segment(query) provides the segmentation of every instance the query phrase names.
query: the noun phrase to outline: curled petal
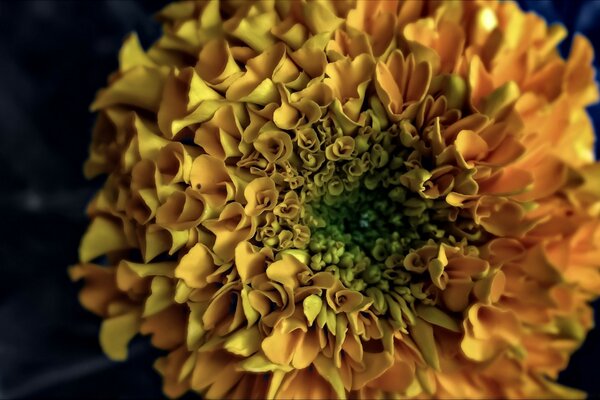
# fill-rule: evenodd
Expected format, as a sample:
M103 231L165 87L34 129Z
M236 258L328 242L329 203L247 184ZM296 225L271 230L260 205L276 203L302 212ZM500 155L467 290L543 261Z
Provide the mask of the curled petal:
M246 187L244 193L247 203L245 207L246 214L252 217L258 216L264 212L274 209L277 204L278 194L275 184L271 178L265 177L262 178L258 178L249 183Z
M223 161L208 155L200 155L193 161L190 177L191 187L203 195L207 205L210 209L219 210L225 205L225 203L235 197L235 186L230 175L228 170Z
M154 112L158 110L161 102L163 91L163 87L167 79L165 72L155 68L149 68L142 65L129 69L124 73L108 88L99 92L90 108L95 111L112 106L119 105L128 105L137 107Z
M90 261L101 255L105 254L112 251L126 249L131 247L118 223L113 220L100 216L95 218L83 237L79 252L79 258L84 262Z
M256 229L256 224L255 219L246 215L242 206L238 203L228 203L225 207L217 219L206 220L203 225L215 235L216 239L213 247L215 254L225 261L233 260L235 248L237 244L252 237Z
M110 317L103 322L100 331L100 343L103 350L112 360L123 360L127 358L128 351L127 346L130 340L138 333L140 326L140 312L136 310L131 311L120 315Z
M309 268L298 260L297 258L289 255L284 255L282 259L274 262L267 268L266 272L269 279L289 287L294 288L298 287L298 275L303 272L308 272Z
M188 286L192 288L200 288L204 287L208 284L207 277L216 270L215 261L215 257L207 247L200 243L193 246L188 253L183 256L175 269L175 277L182 279L186 284Z
M164 227L178 230L182 230L191 228L197 226L210 215L210 210L206 208L203 199L189 189L185 192L177 191L172 194L162 206L160 206L156 213L156 223Z
M286 132L275 130L267 131L261 133L253 144L257 151L261 153L267 161L271 162L284 161L290 157L292 152L292 142L290 137Z
M272 251L266 248L260 249L246 241L238 243L235 249L235 261L237 270L243 283L246 283L255 276L265 272L267 267L267 259L272 259L273 257Z

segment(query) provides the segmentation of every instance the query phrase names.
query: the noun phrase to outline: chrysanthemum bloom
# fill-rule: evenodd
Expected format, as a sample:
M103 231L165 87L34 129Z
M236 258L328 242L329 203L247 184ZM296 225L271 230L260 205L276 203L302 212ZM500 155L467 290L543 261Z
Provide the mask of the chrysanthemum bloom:
M128 343L136 334L151 335L153 345L169 353L154 364L164 379L164 393L175 398L191 389L208 398L227 398L578 397L584 394L557 384L555 379L594 322L589 302L600 293L600 168L593 160L593 131L584 107L597 99L590 44L578 36L566 61L555 50L565 31L521 10L513 3L478 2L356 1L228 1L177 2L160 12L165 34L146 52L133 35L126 40L120 54L120 67L91 106L99 114L85 175L107 174L106 183L88 207L91 223L80 247L80 263L71 269L72 278L86 281L80 297L83 305L104 318L99 340L109 358L126 359Z

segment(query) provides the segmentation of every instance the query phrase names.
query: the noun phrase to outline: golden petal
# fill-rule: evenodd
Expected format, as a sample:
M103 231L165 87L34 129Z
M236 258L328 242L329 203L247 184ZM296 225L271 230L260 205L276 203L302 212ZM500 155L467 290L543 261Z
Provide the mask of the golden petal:
M266 273L269 279L282 284L291 288L295 288L299 287L298 276L301 272L309 271L309 268L295 257L288 255L284 255L282 259L274 262L267 267Z
M585 106L598 100L598 90L594 82L594 74L593 70L590 66L593 55L593 48L588 40L584 37L580 35L575 35L567 62L567 66L564 79L564 89L575 98L578 105Z
M293 148L292 142L289 134L283 131L277 130L267 130L260 133L257 139L253 142L255 148L264 156L266 160L270 162L285 161L291 156Z
M140 333L145 335L148 334L152 335L151 341L153 346L161 349L170 350L180 346L185 339L186 332L185 320L185 316L182 308L176 305L167 308L144 319L140 327Z
M401 361L396 361L386 372L371 382L370 386L376 387L387 392L400 393L405 393L415 378L415 371L408 363Z
M215 258L211 251L204 245L200 243L197 243L190 249L188 253L183 256L175 269L175 277L181 279L191 288L203 288L208 284L207 277L216 269L215 262Z
M394 363L393 355L385 351L377 353L364 352L362 364L367 367L362 371L355 371L352 382L352 390L358 390L362 388L370 382L376 379L385 373Z
M339 399L346 400L346 393L339 371L330 360L326 359L323 355L319 355L315 360L314 365L318 373L322 377L331 384L335 393Z
M206 102L221 100L222 96L207 85L207 84L197 73L192 67L188 67L177 73L171 73L166 81L165 88L157 115L159 126L163 135L169 138L173 138L186 126L194 122L185 118L194 112ZM184 120L188 122L179 122Z
M320 312L323 305L323 302L320 296L314 295L310 295L303 300L303 307L304 313L307 319L308 326L312 326L313 323L317 316Z
M233 58L228 43L221 38L211 40L205 44L199 54L197 63L195 67L200 77L207 82L214 83L218 83L233 75L239 74L241 70Z
M156 220L157 224L163 227L178 230L183 230L192 228L198 226L207 216L207 210L200 196L194 196L193 191L189 189L186 192L176 191L169 196L164 204L159 207L156 213Z
M454 332L461 332L460 328L457 322L451 317L443 311L436 307L432 306L428 306L420 304L416 308L417 313L419 317L433 325L439 326Z
M294 353L298 347L302 334L300 331L294 331L290 333L283 333L279 330L274 330L271 334L263 340L261 346L262 350L268 359L275 364L287 366L291 364Z
M141 312L133 309L132 311L121 315L111 317L103 321L100 330L100 344L104 352L110 358L114 360L126 360L128 353L127 346L129 342L139 331L141 321L140 316Z
M409 327L409 331L411 332L411 336L417 345L424 359L430 366L436 370L440 371L440 365L436 342L433 335L433 330L430 324L421 318L416 318L414 325Z
M79 251L79 257L82 262L87 262L107 253L113 251L127 249L131 247L126 238L123 231L115 221L107 218L98 216L94 218L83 237L81 243Z
M127 105L141 108L155 113L159 108L163 94L163 87L167 78L165 72L154 68L149 68L141 65L129 69L116 81L106 89L99 92L95 100L90 107L91 111L95 111L117 105Z
M178 397L184 394L189 388L189 384L188 380L179 378L180 372L185 370L185 366L189 363L185 360L190 360L194 361L194 355L188 356L189 354L184 345L178 349L171 352L165 357L159 358L154 364L154 368L160 372L164 376L163 386L163 390L166 395L172 398Z
M107 315L108 309L108 305L120 295L115 280L115 269L103 267L93 264L86 263L74 266L69 269L69 274L71 279L76 281L85 278L86 282L79 294L79 299L82 305L87 309L99 315Z
M170 278L159 276L155 276L152 280L151 285L150 294L146 300L142 316L145 317L158 313L173 304L174 289Z
M145 53L139 41L137 34L131 33L125 40L119 52L119 68L122 73L137 66L156 67L156 63Z
M315 35L325 32L331 32L344 22L344 20L335 15L325 4L318 2L312 2L307 4L303 8L305 21L306 25L314 36Z
M274 182L270 177L260 177L262 178L257 178L250 182L246 187L244 193L247 203L244 209L248 216L255 217L263 213L263 212L273 210L277 204L278 195L279 195Z
M225 341L223 347L231 353L244 357L248 357L257 352L260 348L260 334L256 326L248 329L240 329L229 336Z
M213 252L221 259L227 262L233 259L235 251L235 247L240 243L248 239L254 235L256 228L256 223L255 219L247 216L244 211L243 207L238 203L229 203L225 206L218 219L212 219L206 221L202 224L216 236Z

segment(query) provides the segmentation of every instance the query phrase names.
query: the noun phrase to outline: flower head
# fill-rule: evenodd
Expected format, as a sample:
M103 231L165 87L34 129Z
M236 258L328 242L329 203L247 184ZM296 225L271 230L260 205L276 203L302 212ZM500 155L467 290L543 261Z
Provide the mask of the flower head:
M88 207L92 222L81 243L79 264L71 269L72 279L85 279L80 302L104 318L99 340L109 358L126 359L128 341L139 333L151 336L153 345L169 352L155 364L164 378L164 393L175 398L191 389L209 398L483 397L580 396L578 391L557 385L555 379L594 322L588 302L600 294L600 195L592 150L593 132L584 107L597 99L589 42L577 36L568 60L561 59L555 48L566 32L505 2L327 1L221 1L176 2L160 12L165 34L146 52L133 34L123 43L119 68L91 106L99 114L85 174L107 174L106 183Z

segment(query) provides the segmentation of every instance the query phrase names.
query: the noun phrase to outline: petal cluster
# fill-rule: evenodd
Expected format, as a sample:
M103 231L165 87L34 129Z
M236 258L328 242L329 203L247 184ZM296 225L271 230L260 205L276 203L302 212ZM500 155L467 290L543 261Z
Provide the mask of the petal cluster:
M593 129L584 107L597 100L591 45L578 35L566 60L555 49L566 32L508 2L456 2L383 0L263 1L212 0L174 3L159 13L164 35L146 52L134 34L126 39L119 55L119 67L91 106L99 115L84 172L89 178L105 174L106 182L87 208L91 223L81 242L79 264L69 269L73 280L84 280L80 303L103 318L99 341L109 358L124 360L129 341L138 334L149 335L154 346L167 351L154 365L164 378L164 394L175 398L191 390L207 398L467 398L581 397L581 392L557 384L555 380L594 323L589 303L600 294L600 169L593 156Z

